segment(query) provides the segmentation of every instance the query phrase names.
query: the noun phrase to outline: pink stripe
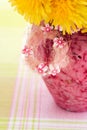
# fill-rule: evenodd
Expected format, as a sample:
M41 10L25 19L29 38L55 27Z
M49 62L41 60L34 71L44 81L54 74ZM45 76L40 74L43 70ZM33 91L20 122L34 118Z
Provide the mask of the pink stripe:
M31 116L32 118L33 110L33 106L35 106L31 103L33 103L32 100L34 97L34 91L35 87L34 89L35 85L34 86L35 82L35 75L32 75L32 77L30 83L30 88L29 92L28 101L26 112L26 118L28 121ZM25 124L25 129L29 128L28 127L28 123ZM30 114L31 114L31 115L30 116Z
M22 118L24 113L24 109L26 97L26 93L27 81L27 70L25 69L27 69L25 65L25 67L24 74L21 88L20 92L20 96L18 105L18 109L16 117L18 118L19 116L20 120ZM21 125L19 126L20 128L22 124L21 121L16 121ZM16 125L15 126L16 128Z
M21 60L20 65L18 70L18 74L15 87L14 90L15 88L14 95L13 99L12 104L13 102L11 112L11 117L13 117L15 112L16 104L16 102L18 98L17 99L18 95L18 91L20 86L20 83L21 79L20 81L21 77L21 73L19 72L22 72L22 66L23 68L22 62Z
M21 117L23 112L24 104L24 102L26 97L26 93L27 79L27 71L25 70L23 78L21 87L20 91L20 95L19 99L18 108L17 115L15 116Z
M20 57L20 61L18 70L18 74L16 80L16 85L14 87L14 94L12 99L12 103L10 117L10 121L8 126L8 130L9 130L9 129L12 125L12 118L14 117L16 106L17 99L18 95L18 91L20 86L20 81L21 73L19 72L22 72L22 66L23 68L22 59Z
M39 92L39 110L38 123L38 130L40 129L40 120L41 108L41 95L42 91L41 87L42 89L41 81L40 79L39 87L40 91Z

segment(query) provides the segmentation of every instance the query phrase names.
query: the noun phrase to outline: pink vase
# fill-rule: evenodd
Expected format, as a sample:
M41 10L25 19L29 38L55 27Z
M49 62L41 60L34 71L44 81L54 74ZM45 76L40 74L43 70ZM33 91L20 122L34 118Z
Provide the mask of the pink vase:
M26 54L25 59L32 69L36 70L37 71L41 74L42 74L42 77L47 87L54 99L57 104L64 109L68 110L69 111L79 112L83 111L87 111L87 33L81 33L81 31L76 32L71 35L65 34L67 35L63 35L61 31L57 31L47 25L45 28L44 26L42 31L41 28L42 27L34 26L34 24L29 35L28 36L27 45L23 50L23 54ZM66 44L63 46L59 48L59 46L55 47L55 42L54 40L55 38L61 40L61 36L62 36ZM58 41L61 46L60 41ZM55 70L55 64L56 66L57 70L56 68ZM54 66L54 69L51 67ZM57 71L57 73L56 74L56 69ZM59 65L59 70L58 68Z
M66 67L62 68L61 67L60 73L54 76L53 75L49 75L43 76L43 79L47 87L54 99L57 104L64 109L68 110L69 111L79 112L83 111L87 111L87 33L83 34L80 32L77 33L71 36L72 42L71 40L71 44L69 50L67 54L69 57L69 62Z

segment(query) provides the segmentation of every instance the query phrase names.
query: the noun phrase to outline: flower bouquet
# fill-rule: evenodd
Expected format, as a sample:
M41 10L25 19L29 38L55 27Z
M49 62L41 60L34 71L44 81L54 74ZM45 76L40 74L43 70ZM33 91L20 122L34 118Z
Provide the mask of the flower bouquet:
M27 29L31 33L27 33L26 44L22 50L22 54L23 54L26 62L31 68L32 69L42 76L43 79L48 89L52 95L55 101L58 105L59 106L69 111L79 112L83 111L87 111L87 12L87 0L54 0L9 0L12 4L19 12L21 14L22 14L27 21L32 24L31 30Z

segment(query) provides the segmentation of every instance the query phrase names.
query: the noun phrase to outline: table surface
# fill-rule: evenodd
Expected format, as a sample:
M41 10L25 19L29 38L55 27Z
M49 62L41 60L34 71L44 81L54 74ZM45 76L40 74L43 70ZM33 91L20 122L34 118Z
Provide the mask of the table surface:
M6 7L5 9L4 6L0 9L0 130L87 130L87 112L79 113L69 112L62 109L56 105L48 90L45 85L40 76L31 71L23 62L21 54L22 39L24 34L25 22L21 16L16 13L14 13L10 7L7 2L4 3ZM2 4L3 5L3 1Z

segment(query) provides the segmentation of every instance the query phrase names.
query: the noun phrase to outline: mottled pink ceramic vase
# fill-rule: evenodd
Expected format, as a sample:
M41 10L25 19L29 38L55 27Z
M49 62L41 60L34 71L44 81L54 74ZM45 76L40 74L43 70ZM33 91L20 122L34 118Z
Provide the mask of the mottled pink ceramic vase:
M37 26L33 25L30 34L28 34L28 38L26 41L26 45L24 49L23 50L23 54L25 54L25 59L32 69L40 73L48 89L53 97L55 101L60 107L69 111L79 112L86 111L87 111L87 33L82 33L80 29L78 32L75 32L71 35L67 34L63 35L63 33L60 28L56 29L56 28L47 24L45 27L45 25L41 26Z
M69 61L66 67L62 68L61 67L60 73L54 76L50 74L50 75L43 76L43 79L48 89L53 97L55 101L58 105L59 106L64 109L69 111L78 112L87 111L87 33L83 34L80 32L76 33L71 36L71 45L70 43L69 52L68 50L67 54L69 58Z

